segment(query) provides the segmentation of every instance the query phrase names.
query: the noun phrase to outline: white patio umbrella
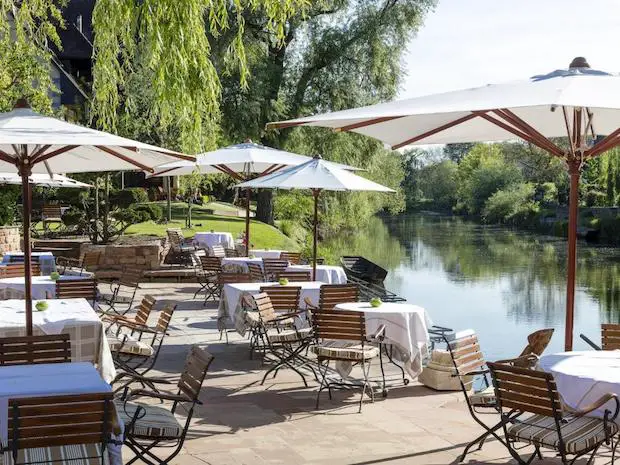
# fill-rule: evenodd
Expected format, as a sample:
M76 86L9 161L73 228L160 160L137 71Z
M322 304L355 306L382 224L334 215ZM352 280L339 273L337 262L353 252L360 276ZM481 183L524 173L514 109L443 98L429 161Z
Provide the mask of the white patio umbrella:
M196 162L178 161L157 167L156 172L151 175L153 177L186 175L198 173L203 174L223 173L229 175L237 181L246 181L255 176L264 176L277 171L285 167L298 165L310 161L311 157L301 155L261 145L249 140L243 143L229 146L197 155ZM250 244L250 195L251 189L247 188L246 193L246 222L245 226L246 238L246 251L249 252ZM333 163L337 167L354 171L360 169L343 164Z
M395 192L389 188L354 174L316 156L309 161L300 165L287 168L272 174L254 179L237 185L237 187L244 188L293 189L311 189L314 199L313 240L313 280L316 279L316 269L318 228L318 198L322 190L335 191L364 191Z
M0 172L16 171L22 179L24 254L25 270L26 327L28 336L32 334L31 261L30 223L31 203L29 176L39 173L51 176L56 173L138 170L152 171L154 167L180 158L192 161L194 158L176 152L73 124L32 111L25 100L19 100L12 112L0 113Z
M52 177L46 174L32 174L29 178L30 184L47 187L78 188L89 188L93 186L62 175L56 174ZM21 185L22 183L22 177L15 173L0 173L0 184Z
M379 139L395 149L413 144L439 144L484 141L496 141L520 138L566 161L570 177L570 189L565 350L572 350L576 259L576 240L578 209L578 189L581 172L585 162L620 144L620 75L591 69L583 57L574 58L568 69L560 69L524 80L403 100L269 124L270 128L283 128L303 125L328 127L338 131L352 131ZM567 149L558 145L552 138L567 137L569 142Z

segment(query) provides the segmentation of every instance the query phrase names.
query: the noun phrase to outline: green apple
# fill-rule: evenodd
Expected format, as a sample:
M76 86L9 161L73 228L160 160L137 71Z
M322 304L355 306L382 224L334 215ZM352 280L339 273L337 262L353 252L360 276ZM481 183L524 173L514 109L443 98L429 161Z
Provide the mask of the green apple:
M381 306L382 302L380 298L376 297L370 300L370 305L375 308Z
M35 304L36 311L43 311L48 309L48 303L44 301L40 301Z
M279 284L283 286L289 285L288 284L289 282L287 278L280 278L279 280Z
M57 272L52 272L50 275L51 280L55 281L59 279L60 278L60 274Z

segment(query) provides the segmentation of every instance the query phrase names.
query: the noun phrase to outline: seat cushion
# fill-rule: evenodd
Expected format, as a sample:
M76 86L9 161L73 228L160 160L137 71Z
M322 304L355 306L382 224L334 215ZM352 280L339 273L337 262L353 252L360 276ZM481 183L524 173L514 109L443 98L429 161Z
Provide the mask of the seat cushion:
M475 392L469 396L470 402L473 406L491 406L496 404L496 399L494 387L490 386L481 391Z
M18 452L17 463L21 464L26 463L51 463L65 465L90 465L109 464L108 451L106 450L103 457L103 461L96 458L101 456L101 444L83 444L81 445L72 445L51 447L24 449ZM11 452L6 452L0 456L2 465L13 465L14 463Z
M271 343L288 343L297 342L307 338L312 334L312 328L303 328L298 330L293 329L285 330L278 332L276 330L272 330L267 333L268 338Z
M312 347L313 352L319 357L356 361L366 360L375 357L379 355L379 351L378 347L372 345L366 344L362 347L361 343L339 340L333 340L331 341L324 341L317 345Z
M117 402L116 407L118 413L124 424L127 425L132 421L138 407L142 407L144 411L139 413L139 417L136 421L130 434L135 437L152 439L153 438L176 439L181 437L184 429L174 415L163 406L128 402L127 403Z
M606 439L603 421L597 418L583 417L577 418L567 417L567 423L561 423L562 436L567 452L571 454L576 454L588 450ZM533 415L507 428L508 436L516 440L554 449L558 449L559 441L555 420L551 417L540 415ZM610 437L618 432L618 426L612 422L608 424L610 428Z
M144 356L145 357L149 357L154 354L154 350L152 346L131 336L120 333L118 336L114 335L107 335L109 345L111 352L116 352L120 350L120 353Z

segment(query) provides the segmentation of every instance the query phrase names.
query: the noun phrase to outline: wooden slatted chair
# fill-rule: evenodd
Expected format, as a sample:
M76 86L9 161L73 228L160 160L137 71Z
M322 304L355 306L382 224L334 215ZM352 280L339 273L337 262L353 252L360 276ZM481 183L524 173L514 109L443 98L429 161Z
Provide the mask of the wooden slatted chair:
M218 295L221 296L224 285L229 284L244 283L248 283L252 282L251 277L249 273L222 272L218 276ZM228 331L225 329L220 329L220 341L225 334L226 339L226 343L228 343Z
M539 358L547 347L554 333L554 328L548 328L546 329L538 330L528 335L528 343L521 353L518 358L523 361L514 363L514 366L518 366L524 368L534 368Z
M225 256L228 257L238 257L240 256L239 253L236 248L225 248Z
M197 249L192 240L184 237L181 229L175 228L167 229L167 236L170 246L170 250L172 250L176 264L177 262L185 266L193 266L193 255Z
M47 235L53 232L50 226L53 224L56 225L56 229L53 231L56 231L64 225L62 221L62 210L60 205L54 204L47 204L42 207L41 216L42 223L43 225L44 235Z
M202 290L205 292L205 304L211 296L214 300L220 296L220 288L218 284L218 276L222 271L221 258L212 256L200 256L199 259L200 267L196 272L196 277L199 284L201 286L194 295L194 300Z
M596 350L616 350L620 349L620 324L601 324L601 338L602 346L597 345L591 340L583 334L580 334L580 337L589 345Z
M9 258L9 262L7 263L19 263L23 264L25 259L23 254L19 254L21 255L11 255ZM31 258L31 264L37 263L38 265L40 262L40 256L36 255L32 255Z
M569 408L562 403L553 375L540 371L521 368L499 363L488 363L496 393L498 407L501 413L502 425L508 450L513 457L519 464L528 464L538 455L541 459L540 448L555 450L559 454L563 464L572 464L580 457L592 453L588 464L593 460L598 448L604 443L609 444L613 436L617 434L619 428L615 422L620 409L620 403L615 393L605 394L591 405L579 410ZM526 443L534 446L535 452L525 461L514 448L514 443ZM603 419L595 418L585 415L607 405Z
M4 457L4 465L55 463L68 465L74 463L107 464L107 446L112 440L115 410L112 393L96 393L9 399L8 443L3 447ZM127 418L127 424L132 426L133 418Z
M291 313L299 311L300 303L301 287L297 286L277 286L262 286L259 291L268 295L273 305L274 309L278 312Z
M263 258L263 268L265 276L268 280L275 280L275 276L279 273L285 271L289 265L287 261L281 259Z
M281 260L285 260L286 261L290 264L292 265L296 265L300 264L301 258L301 253L297 252L286 252L286 251L281 253L280 258Z
M157 302L157 301L152 295L145 295L137 307L135 316L131 317L114 314L105 314L101 316L102 321L108 323L106 330L107 333L113 325L118 322L128 322L131 324L139 326L147 326L148 319Z
M344 303L355 302L359 301L359 287L355 284L325 284L320 287L319 301L318 306L306 297L305 300L306 306L312 309L318 309L324 311L328 311L333 310L336 305Z
M74 279L64 278L56 280L56 298L61 299L84 298L96 309L96 306L98 291L96 279L86 279L78 278Z
M262 386L269 374L274 373L274 377L280 369L287 367L293 370L302 378L304 385L308 386L305 376L300 370L304 366L310 368L316 379L317 375L308 360L301 357L301 353L309 347L313 340L312 327L306 327L297 329L294 324L294 317L303 317L304 311L297 311L285 314L277 313L268 293L263 292L254 296L247 296L253 301L249 304L256 310L246 313L251 322L252 337L250 347L251 353L261 343L265 351L269 351L278 361L266 371L261 382Z
M170 393L140 389L129 392L127 387L117 407L118 414L124 422L132 424L126 430L124 443L136 456L125 464L129 465L139 460L150 464L167 465L180 452L189 429L196 404L203 405L199 398L201 388L214 357L208 352L196 346L192 346L178 383L176 393ZM129 375L132 380L153 386L167 384L168 381L156 378L148 379L134 375ZM170 410L152 403L142 403L133 401L140 397L172 402ZM155 455L153 451L157 446L164 446L173 447L172 452L162 459ZM175 414L179 405L184 405L184 411L186 415L185 423L181 424ZM133 418L137 419L132 423Z
M4 278L16 278L25 276L25 265L22 261L22 263L10 263L3 266L0 266L0 270L2 270ZM37 263L31 263L31 272L32 276L40 276L41 274L40 265Z
M0 366L19 365L26 365L48 363L65 363L71 361L71 353L70 336L66 334L26 336L0 338Z
M109 307L107 310L118 314L123 315L129 311L133 305L136 294L140 287L140 283L143 277L144 271L138 268L125 268L122 272L118 281L110 283L111 294L104 294L100 296L100 300Z
M359 403L359 412L361 412L364 394L367 394L374 403L374 393L368 378L372 360L380 355L380 351L378 347L367 342L365 318L364 312L323 310L315 310L312 315L312 320L316 342L312 349L317 357L320 376L320 385L317 395L316 406L318 410L321 391L327 388L331 397L331 389L332 385L345 386L351 386L351 383L329 381L326 376L330 361L342 361L357 364L362 368L363 375L362 390ZM386 327L382 325L372 337L378 340L382 339ZM385 392L385 377L382 369L383 381L383 389Z
M276 274L276 281L284 278L291 282L307 282L311 281L311 271L284 271Z
M259 264L255 263L247 263L248 270L251 278L252 282L265 282L266 280L262 267Z
M66 274L68 270L73 274L81 276L86 271L95 271L99 265L102 254L102 252L97 250L90 250L92 251L87 251L82 254L79 259L63 257L58 257L56 261L61 274Z
M227 257L226 250L221 244L215 244L215 245L209 247L209 255L211 256L223 258Z

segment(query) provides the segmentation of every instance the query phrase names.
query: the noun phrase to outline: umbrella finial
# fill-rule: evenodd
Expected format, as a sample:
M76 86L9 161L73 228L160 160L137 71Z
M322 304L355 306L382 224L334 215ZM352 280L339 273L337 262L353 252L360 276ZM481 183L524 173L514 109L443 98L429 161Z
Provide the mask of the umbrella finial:
M15 103L13 108L16 109L31 108L29 104L27 99L24 97L20 97Z
M586 58L582 57L575 57L571 62L569 66L569 69L580 68L590 68L590 66L587 61Z

